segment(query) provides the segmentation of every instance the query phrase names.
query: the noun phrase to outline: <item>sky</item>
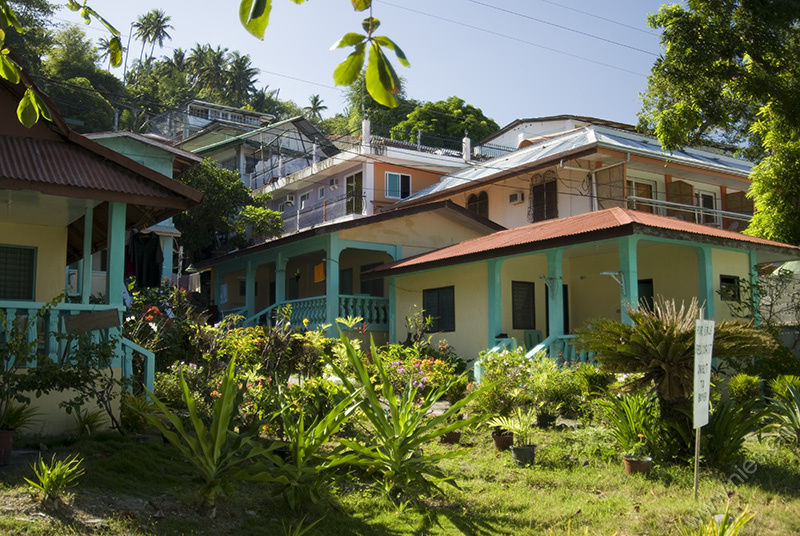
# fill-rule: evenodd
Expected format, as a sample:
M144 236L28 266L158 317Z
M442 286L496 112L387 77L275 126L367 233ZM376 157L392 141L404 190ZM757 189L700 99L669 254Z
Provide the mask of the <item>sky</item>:
M382 22L377 34L389 36L401 47L412 65L407 69L393 61L408 97L423 101L439 101L455 95L480 109L502 127L517 119L565 114L590 116L634 125L650 70L661 50L659 32L647 27L647 15L657 12L663 2L653 0L374 0L372 14ZM346 32L361 32L361 22L368 12L355 12L348 0L311 0L299 6L290 0L274 0L270 23L263 42L248 34L239 23L237 1L142 0L134 1L89 0L90 5L119 29L125 46L134 20L153 8L163 9L171 18L171 38L155 56L170 55L178 47L188 50L197 44L209 44L250 55L253 66L259 69L258 88L280 89L279 97L306 106L311 95L319 94L327 108L322 117L329 117L345 109L344 90L333 85L332 72L348 53L345 49L329 50ZM83 23L79 15L64 8L56 14L56 23ZM92 40L109 35L97 21L84 28ZM138 59L142 44L131 40L128 62ZM122 68L111 71L122 77Z

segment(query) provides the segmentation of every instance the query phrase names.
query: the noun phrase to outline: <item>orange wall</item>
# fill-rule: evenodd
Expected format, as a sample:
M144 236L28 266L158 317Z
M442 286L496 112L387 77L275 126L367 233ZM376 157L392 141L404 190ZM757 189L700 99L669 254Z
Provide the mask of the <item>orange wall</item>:
M440 180L442 174L437 172L429 172L402 166L376 163L374 165L374 201L380 204L397 202L399 199L390 198L386 198L385 194L386 178L386 172L392 172L409 175L411 176L411 192L415 193L436 183Z

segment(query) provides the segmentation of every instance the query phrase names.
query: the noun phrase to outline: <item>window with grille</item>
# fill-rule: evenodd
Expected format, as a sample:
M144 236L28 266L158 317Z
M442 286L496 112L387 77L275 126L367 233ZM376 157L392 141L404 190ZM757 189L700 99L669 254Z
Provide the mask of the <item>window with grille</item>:
M481 217L488 219L488 196L487 192L483 191L479 193L470 195L467 200L467 209Z
M512 281L512 325L513 329L521 329L526 330L531 329L535 329L534 288L534 282L518 281Z
M36 248L30 247L0 246L0 299L15 300L34 300L35 294L35 276Z
M558 217L557 180L546 180L548 181L536 184L531 187L531 222L537 222Z
M728 275L720 275L720 293L722 301L740 301L740 280L738 276Z
M424 314L427 319L429 315L432 319L432 324L429 330L433 332L450 332L455 330L455 315L454 292L454 286L450 286L423 290L423 304Z

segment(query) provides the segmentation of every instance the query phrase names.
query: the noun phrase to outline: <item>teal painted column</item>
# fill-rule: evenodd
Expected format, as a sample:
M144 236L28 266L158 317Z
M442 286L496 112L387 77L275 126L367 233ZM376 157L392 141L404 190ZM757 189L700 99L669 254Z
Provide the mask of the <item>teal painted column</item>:
M173 258L174 238L171 236L161 236L162 244L163 261L162 266L162 279L167 278L171 282L176 284L180 282L173 281L173 273L172 269L173 265Z
M396 279L395 275L388 278L389 305L389 311L388 326L389 330L388 337L388 342L392 343L393 341L397 341L396 331L397 331L396 321L397 317L396 310L396 289L395 285Z
M108 240L107 245L108 255L108 265L106 287L106 294L109 305L123 306L124 267L126 210L126 204L118 202L110 202L108 210Z
M756 291L758 288L758 273L756 269L758 263L757 260L757 254L753 251L749 251L749 275L750 287L753 291L750 297L752 301L752 309L754 313L754 324L759 327L762 325L762 319L760 313L760 297Z
M547 297L549 304L549 318L548 316L549 330L546 337L564 335L564 325L563 318L564 314L563 291L563 267L562 263L563 257L563 248L546 252L548 271L548 275L546 279L546 285L548 290Z
M715 298L712 261L712 252L710 247L704 245L696 247L698 259L698 280L699 286L698 295L698 299L705 312L704 319L715 319Z
M288 260L284 256L282 252L279 252L275 264L276 267L275 272L276 276L275 285L275 303L279 305L285 301L286 291L286 268Z
M486 347L489 348L493 347L495 339L502 331L502 282L501 280L503 259L492 259L488 261L488 309L487 313L488 323L488 335Z
M251 318L255 313L255 265L252 260L248 260L246 268L245 293L246 318Z
M329 237L329 241L326 250L326 262L325 266L326 272L326 318L325 323L330 324L328 331L328 337L334 337L338 336L338 331L336 323L336 319L339 315L339 258L341 251L338 235L332 233Z
M629 236L618 239L619 269L621 277L620 306L621 321L626 324L630 325L633 323L627 313L627 307L638 307L639 298L638 293L638 272L637 245L639 240L637 237Z
M93 207L87 207L85 210L84 223L83 249L83 258L81 266L81 304L88 304L90 300L92 281L92 253L91 249L92 243L93 221Z

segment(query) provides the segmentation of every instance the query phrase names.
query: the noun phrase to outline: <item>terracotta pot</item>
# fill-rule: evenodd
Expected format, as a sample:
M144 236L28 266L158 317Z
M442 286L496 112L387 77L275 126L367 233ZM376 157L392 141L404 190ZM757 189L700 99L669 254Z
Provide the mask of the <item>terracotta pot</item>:
M525 466L530 466L534 465L535 459L535 453L536 445L524 445L520 446L511 446L512 458L517 464Z
M643 456L623 456L625 470L625 474L628 476L637 473L645 474L649 471L653 463L651 457Z
M0 430L0 465L5 465L10 463L13 444L13 440L14 430Z
M457 431L452 431L445 434L440 437L440 442L448 444L458 444L460 441L462 432Z
M499 434L493 433L492 436L496 450L499 451L504 451L511 447L513 443L513 433L503 433Z

